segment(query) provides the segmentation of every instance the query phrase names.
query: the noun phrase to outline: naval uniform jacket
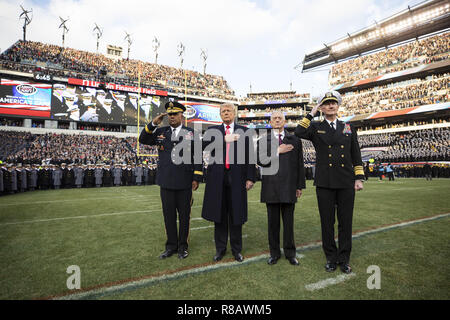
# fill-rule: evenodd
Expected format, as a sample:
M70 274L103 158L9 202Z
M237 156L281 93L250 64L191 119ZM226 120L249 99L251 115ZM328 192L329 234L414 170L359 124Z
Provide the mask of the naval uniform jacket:
M139 138L140 143L148 145L156 145L158 149L158 159L157 182L160 187L165 189L180 190L192 188L192 180L200 182L202 179L202 159L196 159L198 163L194 163L194 142L200 144L200 139L193 129L183 126L173 142L172 139L172 131L170 126L166 126L157 128L150 122L142 131ZM175 164L171 159L176 156L183 156L184 150L172 155L172 151L177 145L188 139L188 146L185 150L190 151L190 163Z
M356 129L350 124L337 120L336 131L332 129L326 120L319 122L312 122L313 116L309 113L300 123L295 130L296 137L312 141L316 151L316 166L314 184L318 187L334 189L354 188L354 180L364 180L364 173L359 144L358 143Z

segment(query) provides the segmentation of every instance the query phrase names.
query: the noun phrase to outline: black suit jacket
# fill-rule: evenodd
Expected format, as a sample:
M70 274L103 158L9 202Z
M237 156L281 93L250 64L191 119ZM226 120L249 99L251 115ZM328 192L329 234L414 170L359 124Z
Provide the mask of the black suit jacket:
M305 188L305 175L303 159L302 145L301 140L294 135L285 132L283 144L291 144L294 148L292 151L278 155L271 153L271 146L274 146L274 150L278 149L279 142L271 131L265 136L258 141L257 148L258 165L262 166L262 177L261 202L270 203L294 203L297 201L296 190ZM278 161L278 171L274 174L264 174L267 173L273 173L275 166L274 161Z
M295 129L295 133L298 137L312 141L316 152L316 156L315 185L319 187L340 189L341 188L353 188L355 179L364 180L364 174L361 154L356 131L352 125L338 120L336 130L333 131L327 121L317 122L311 122L313 118L309 113Z
M201 143L197 134L193 129L183 126L176 140L172 141L172 136L171 127L167 126L159 128L154 127L150 122L142 131L139 138L139 142L145 144L158 146L158 157L157 183L163 188L177 190L192 188L192 180L200 182L202 179L202 159L200 154L199 159L194 159L194 143L198 144L201 150ZM172 159L173 158L172 151L176 146L184 140L190 144L188 148L190 163L175 164ZM176 154L182 156L183 152Z

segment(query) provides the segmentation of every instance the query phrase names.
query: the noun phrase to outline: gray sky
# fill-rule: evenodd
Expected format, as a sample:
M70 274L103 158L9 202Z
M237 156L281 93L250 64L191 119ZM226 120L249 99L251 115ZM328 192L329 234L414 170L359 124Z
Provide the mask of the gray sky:
M105 53L107 44L122 46L125 58L127 50L125 31L131 34L133 41L130 58L154 62L152 41L155 36L161 41L158 63L178 67L180 63L176 47L181 41L185 46L184 68L202 72L201 48L208 49L207 73L223 75L238 96L246 96L252 85L252 92L283 91L289 90L292 81L292 89L300 93L311 92L314 96L328 89L328 71L301 73L293 68L303 60L304 55L312 52L331 42L363 28L422 1L418 0L316 0L168 0L161 1L117 0L48 0L44 1L30 0L0 0L0 50L4 50L22 37L22 22L18 18L21 12L20 3L27 9L33 9L34 18L27 31L27 40L62 45L59 15L70 20L66 23L69 29L65 42L67 47L96 52L96 39L92 31L96 22L104 30L99 51Z

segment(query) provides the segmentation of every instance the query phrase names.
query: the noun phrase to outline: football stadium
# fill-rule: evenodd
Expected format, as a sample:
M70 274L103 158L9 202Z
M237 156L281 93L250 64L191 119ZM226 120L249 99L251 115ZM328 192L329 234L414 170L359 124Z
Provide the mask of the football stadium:
M316 181L320 160L313 141L297 137L298 128L316 124L326 120L323 112L311 113L324 100L309 89L259 92L250 91L240 98L223 75L209 74L206 69L207 52L202 50L203 71L183 67L183 44L177 47L181 66L158 64L159 40L153 39L156 61L135 60L130 54L131 36L127 33L128 48L98 42L103 31L96 23L97 53L65 46L65 36L78 31L66 26L71 22L60 17L58 33L62 32L62 45L42 42L27 35L27 28L37 27L31 8L17 5L23 36L0 51L0 299L5 300L220 300L230 301L222 315L255 313L271 315L270 301L260 305L251 301L274 300L446 300L450 299L450 51L450 2L445 0L430 0L417 3L353 33L332 35L337 39L305 54L297 68L300 75L328 69L328 83L320 91L340 95L338 118L359 145L363 165L354 172L363 176L363 190L356 192L351 227L351 272L326 270ZM163 189L165 178L180 182L184 175L177 170L165 175L163 133L155 133L170 125L172 116L164 117L157 130L159 116L179 105L182 110L182 125L192 132L183 138L204 140L208 129L223 124L222 105L234 106L234 125L251 131L249 152L256 152L256 146L273 126L272 115L281 113L285 119L284 132L300 143L303 162L300 179L306 181L292 216L296 255L269 262L273 256L268 237L268 208L262 200L264 170L258 161L254 166L254 184L246 189L247 218L241 229L242 259L230 248L218 256L216 222L205 218L206 198L216 186L209 178L212 154L200 147L202 161L190 173L198 177L198 189L192 192L187 222L189 247L185 255L167 250L162 256L169 233L163 212L169 204L161 202L167 195ZM186 302L183 310L173 309L174 314L193 314L192 303ZM146 143L145 134L158 136L155 144ZM335 242L341 230L340 220L335 223ZM282 225L278 236L286 237Z

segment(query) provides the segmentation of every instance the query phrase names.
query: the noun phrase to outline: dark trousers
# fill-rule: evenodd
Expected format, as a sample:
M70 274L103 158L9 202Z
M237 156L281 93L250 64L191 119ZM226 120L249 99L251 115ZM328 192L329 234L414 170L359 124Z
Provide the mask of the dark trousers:
M160 191L167 239L166 246L166 250L182 251L188 248L189 225L191 208L190 203L192 196L192 189L174 190L161 188ZM179 230L177 230L177 213L178 211L179 226Z
M216 251L224 253L227 247L228 235L229 235L232 254L234 255L242 251L242 225L240 224L237 225L233 223L232 200L231 175L229 171L225 171L224 179L222 203L221 219L220 223L215 222L214 235L215 243L216 247Z
M322 240L322 245L327 261L338 263L349 263L352 244L352 220L354 204L355 192L354 188L342 189L330 189L317 187L316 192L321 222ZM339 249L337 248L334 233L335 218L336 214L338 221L338 239Z
M294 222L294 215L295 203L266 203L268 215L268 236L270 252L270 255L275 258L279 258L281 256L280 245L280 215L283 220L283 247L285 258L292 258L296 256L296 250L294 238L294 230L293 226Z

